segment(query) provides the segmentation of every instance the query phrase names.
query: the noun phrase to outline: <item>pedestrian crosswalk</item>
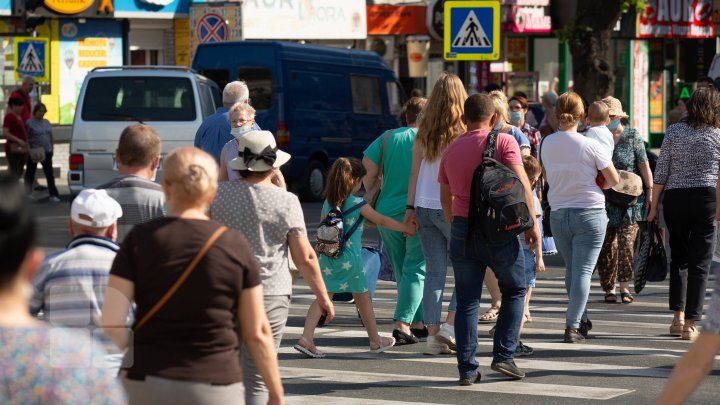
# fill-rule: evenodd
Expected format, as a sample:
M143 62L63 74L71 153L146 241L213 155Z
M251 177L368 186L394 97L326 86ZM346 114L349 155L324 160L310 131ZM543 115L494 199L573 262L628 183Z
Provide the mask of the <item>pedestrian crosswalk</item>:
M492 359L492 342L487 332L493 323L478 325L478 358L483 381L464 388L457 384L458 373L455 356L431 356L423 355L424 343L395 347L380 355L369 352L367 336L358 319L354 304L336 304L336 318L331 325L316 330L315 342L328 356L324 359L306 359L292 347L301 334L307 307L312 301L312 294L302 282L295 286L290 316L280 351L280 365L289 404L395 404L436 403L440 404L503 403L575 403L579 401L631 401L637 403L651 403L658 396L678 359L685 353L691 343L669 335L667 331L673 315L667 310L667 283L649 286L646 294L638 295L633 304L607 304L602 301L603 295L595 279L588 308L594 327L586 344L562 344L566 303L565 289L561 269L554 269L538 279L531 304L533 322L528 323L521 340L536 351L533 356L516 358L516 364L528 374L523 381L512 381L488 368ZM379 282L374 304L380 333L388 336L392 330L395 291L393 283ZM710 376L708 384L720 384L720 376ZM447 284L445 293L448 300L452 291L452 284ZM481 312L490 305L484 298ZM705 394L712 398L712 391Z

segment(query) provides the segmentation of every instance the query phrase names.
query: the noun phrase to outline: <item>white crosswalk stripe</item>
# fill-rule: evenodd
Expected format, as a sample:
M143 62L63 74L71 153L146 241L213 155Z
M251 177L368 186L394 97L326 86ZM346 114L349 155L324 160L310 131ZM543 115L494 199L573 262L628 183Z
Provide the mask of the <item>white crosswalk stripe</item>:
M368 404L423 403L423 395L435 395L438 390L455 393L474 392L519 395L532 403L531 397L588 400L608 400L624 398L643 388L633 383L634 379L668 379L674 364L687 350L689 343L667 334L672 315L666 305L667 285L652 285L630 305L603 303L603 294L595 280L588 308L594 327L586 344L562 344L566 303L565 287L562 279L543 279L539 278L531 304L533 322L527 324L522 341L535 350L535 356L515 358L517 365L527 373L523 381L512 381L489 369L492 358L492 342L487 333L494 324L478 324L478 360L482 377L481 383L462 388L457 383L457 362L455 356L429 356L423 354L425 343L393 348L381 355L369 352L366 333L360 324L353 304L336 304L336 320L330 325L316 330L315 343L328 356L321 360L307 360L292 347L302 333L302 321L313 296L305 285L296 285L290 317L298 320L288 324L280 351L281 373L287 384L291 381L288 400L289 404ZM390 335L395 299L394 283L380 283L374 301L381 335ZM394 387L420 389L418 396L404 401L383 398ZM328 384L365 393L366 398L349 398L331 389L326 392L319 388ZM448 285L444 295L449 301L452 285ZM388 373L387 369L415 371ZM594 378L604 381L599 386L593 382ZM313 388L318 389L317 395L308 394ZM484 301L482 312L489 305Z

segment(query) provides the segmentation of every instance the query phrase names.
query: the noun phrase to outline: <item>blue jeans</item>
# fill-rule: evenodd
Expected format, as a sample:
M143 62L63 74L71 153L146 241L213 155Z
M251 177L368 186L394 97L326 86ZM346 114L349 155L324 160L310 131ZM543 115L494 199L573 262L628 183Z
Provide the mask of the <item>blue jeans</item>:
M424 290L422 306L423 310L423 320L426 325L439 325L441 318L443 295L447 275L448 259L448 247L450 235L450 226L446 223L442 210L415 207L415 213L420 226L419 231L422 248L426 262L426 269ZM454 288L453 294L447 311L456 312L456 294Z
M502 295L502 302L493 341L493 360L500 362L512 360L516 348L516 344L523 314L526 289L524 258L518 240L514 238L506 244L498 246L490 246L475 234L468 235L468 224L465 218L455 217L451 226L450 256L452 261L456 279L457 307L455 327L457 350L458 369L461 378L474 376L479 365L476 360L478 315L484 276L486 267L491 267L496 275Z
M599 256L604 240L608 219L605 208L586 209L578 208L566 208L551 212L550 219L552 232L558 250L562 256L566 266L565 283L569 301L566 317L566 328L579 328L581 319L587 319L586 306L590 291L591 277Z

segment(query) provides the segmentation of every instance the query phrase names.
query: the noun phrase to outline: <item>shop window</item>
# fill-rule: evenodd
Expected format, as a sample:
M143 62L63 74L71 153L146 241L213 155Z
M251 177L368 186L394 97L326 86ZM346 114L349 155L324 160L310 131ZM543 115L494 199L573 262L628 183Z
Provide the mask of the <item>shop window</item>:
M90 79L87 84L85 99L90 102L83 103L82 118L86 121L194 121L196 117L196 109L194 101L194 95L191 80L184 78L146 77L108 77Z
M238 79L244 81L248 86L250 93L250 104L257 110L266 110L272 108L273 102L273 93L272 70L269 68L239 68Z
M371 114L378 115L382 114L382 100L380 96L380 86L378 77L362 76L351 76L351 88L353 108L353 113L366 114Z

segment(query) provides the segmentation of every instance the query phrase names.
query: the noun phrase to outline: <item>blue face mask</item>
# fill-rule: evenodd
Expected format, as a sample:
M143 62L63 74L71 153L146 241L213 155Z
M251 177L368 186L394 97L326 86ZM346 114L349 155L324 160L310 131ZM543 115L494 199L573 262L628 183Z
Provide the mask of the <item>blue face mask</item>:
M578 122L577 129L578 131L583 132L581 131L585 129L585 124L583 120L582 119Z
M493 128L493 130L499 131L501 130L503 126L501 122L498 120Z
M611 120L609 124L607 124L607 128L612 132L614 132L618 127L620 123L620 121L618 120Z
M516 126L520 126L519 125L522 119L522 112L520 111L513 111L511 112L510 113L510 123Z
M231 130L231 134L236 138L240 138L244 136L247 133L253 130L252 126L248 127L242 127L232 128Z

